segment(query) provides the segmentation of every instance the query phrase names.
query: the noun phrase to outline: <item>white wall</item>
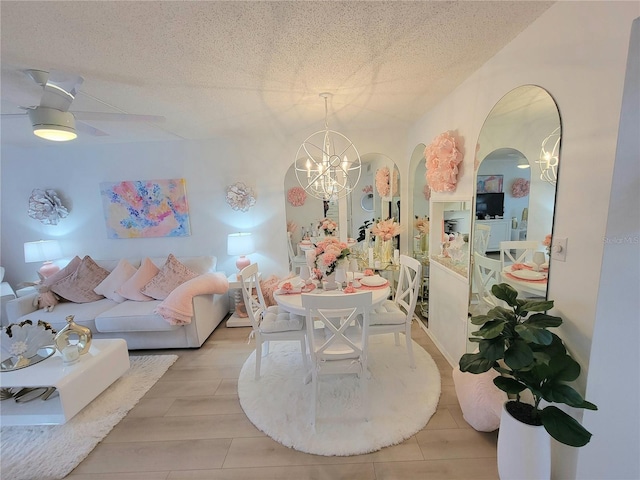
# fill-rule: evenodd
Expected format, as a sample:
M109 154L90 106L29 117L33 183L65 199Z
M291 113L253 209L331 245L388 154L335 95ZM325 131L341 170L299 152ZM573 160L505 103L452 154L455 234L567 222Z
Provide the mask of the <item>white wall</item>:
M640 5L636 2L559 2L546 11L540 18L466 81L452 94L415 125L408 138L408 149L420 142L427 142L442 131L455 129L464 137L467 147L458 191L454 195L471 197L474 155L473 148L484 119L496 102L511 89L524 84L536 84L548 90L558 104L563 126L561 162L556 208L555 237L568 237L567 262L555 262L549 286L549 298L555 300L555 313L566 320L559 333L584 369L577 388L585 390L597 308L607 310L614 307L612 297L599 298L601 267L609 206L611 184L631 22L640 14ZM554 447L553 478L576 478L577 449ZM620 435L624 441L637 443L638 424L629 424L626 413L619 410L611 418L608 432L599 432L604 443L610 435ZM617 368L626 361L612 354L608 371L612 382L637 388L638 374ZM617 467L610 464L605 447L594 444L590 450L591 462L602 464L604 478L625 478L616 475ZM430 297L442 302L462 302L465 297L462 287L454 292L431 281ZM589 390L614 410L620 392L613 393L589 382ZM637 288L636 265L629 265L616 276L617 283L631 282ZM637 310L631 310L620 320L631 327L638 321ZM430 314L430 324L456 321L460 319L433 318ZM626 456L622 462L638 462L635 457ZM434 194L432 201L451 195ZM632 343L637 344L637 334Z

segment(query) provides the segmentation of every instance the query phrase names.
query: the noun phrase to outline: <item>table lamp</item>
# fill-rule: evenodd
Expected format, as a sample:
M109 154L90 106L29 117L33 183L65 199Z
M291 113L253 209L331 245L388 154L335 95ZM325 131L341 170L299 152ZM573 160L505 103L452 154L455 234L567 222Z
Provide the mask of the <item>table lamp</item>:
M253 238L251 233L233 233L228 235L227 250L227 254L231 256L239 256L235 263L239 273L245 267L250 265L251 261L245 256L254 252L254 245Z
M24 253L25 263L44 262L40 269L38 271L45 278L50 276L60 270L60 267L51 262L62 257L61 247L57 240L39 240L41 241L27 242L24 243Z

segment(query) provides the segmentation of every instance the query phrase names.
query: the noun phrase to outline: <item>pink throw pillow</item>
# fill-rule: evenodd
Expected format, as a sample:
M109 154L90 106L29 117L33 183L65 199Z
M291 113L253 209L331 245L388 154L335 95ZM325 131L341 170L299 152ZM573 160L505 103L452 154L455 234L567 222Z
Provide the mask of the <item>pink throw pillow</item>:
M125 302L126 298L116 292L121 286L135 274L137 270L130 262L125 259L121 259L117 265L109 275L94 289L95 293L96 293L119 303Z
M50 286L74 273L78 268L82 260L76 255L66 266L57 272L48 277L44 278L41 275L41 285L50 287Z
M149 258L145 258L136 273L123 284L116 292L126 299L138 301L150 301L153 299L139 291L160 271Z
M158 300L163 300L178 286L189 280L198 276L198 274L187 267L176 259L176 257L171 253L164 264L157 273L140 291L143 294Z
M94 292L94 288L102 282L109 274L109 272L95 263L90 256L85 256L75 272L51 285L51 291L63 298L75 303L86 303L96 301L105 297Z

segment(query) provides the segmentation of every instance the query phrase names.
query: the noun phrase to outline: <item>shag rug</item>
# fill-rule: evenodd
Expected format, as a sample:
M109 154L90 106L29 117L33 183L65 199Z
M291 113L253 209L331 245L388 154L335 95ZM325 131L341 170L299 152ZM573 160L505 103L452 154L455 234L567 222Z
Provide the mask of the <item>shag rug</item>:
M440 375L434 360L423 348L413 342L416 368L410 369L403 335L399 346L395 346L393 334L370 337L369 364L370 377L368 386L370 415L369 421L365 421L358 377L354 375L320 376L315 432L311 424L312 383L304 384L304 370L298 342L270 342L270 354L262 358L261 378L255 381L255 350L244 364L238 380L239 400L246 415L256 427L281 444L303 452L328 456L343 456L369 453L390 445L398 444L421 430L435 412L441 391Z
M17 426L2 427L0 432L1 444L0 471L2 478L17 480L39 480L62 479L73 470L138 402L142 397L164 374L171 365L178 359L177 355L130 356L130 369L86 407L64 425Z

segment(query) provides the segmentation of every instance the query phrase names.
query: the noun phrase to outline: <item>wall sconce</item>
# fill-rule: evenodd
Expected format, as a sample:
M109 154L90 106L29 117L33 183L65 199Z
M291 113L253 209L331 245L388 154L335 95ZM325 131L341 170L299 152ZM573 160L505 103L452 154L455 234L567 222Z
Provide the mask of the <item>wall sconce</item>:
M61 247L57 240L39 240L41 241L29 242L24 242L24 253L25 263L44 262L40 269L38 271L45 278L50 276L60 270L60 267L51 262L62 257Z

